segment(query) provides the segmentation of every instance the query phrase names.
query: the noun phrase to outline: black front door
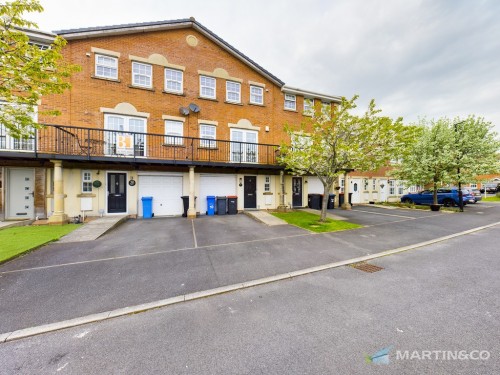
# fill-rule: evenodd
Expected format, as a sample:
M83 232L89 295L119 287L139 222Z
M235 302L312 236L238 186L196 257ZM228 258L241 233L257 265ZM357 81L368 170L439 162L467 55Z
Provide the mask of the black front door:
M258 207L257 206L256 185L256 176L244 176L244 207L245 209L249 208L249 209Z
M124 213L127 211L126 204L126 173L108 173L108 179L107 183L108 193L108 213Z
M303 206L302 187L302 177L292 177L292 206L295 207L301 207Z

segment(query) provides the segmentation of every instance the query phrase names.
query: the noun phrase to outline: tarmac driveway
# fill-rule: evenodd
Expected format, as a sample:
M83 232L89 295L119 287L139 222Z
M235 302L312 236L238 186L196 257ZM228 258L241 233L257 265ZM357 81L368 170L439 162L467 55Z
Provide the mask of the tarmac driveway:
M130 220L98 240L79 243L54 243L0 267L0 333L63 320L218 287L370 254L435 238L491 223L500 220L500 207L483 207L460 214L446 214L404 210L387 210L375 207L356 207L350 212L335 209L332 213L344 215L354 222L374 222L365 228L348 231L322 234L312 234L302 229L287 225L270 227L255 221L245 215L204 217L193 220L182 218L158 218L151 220Z

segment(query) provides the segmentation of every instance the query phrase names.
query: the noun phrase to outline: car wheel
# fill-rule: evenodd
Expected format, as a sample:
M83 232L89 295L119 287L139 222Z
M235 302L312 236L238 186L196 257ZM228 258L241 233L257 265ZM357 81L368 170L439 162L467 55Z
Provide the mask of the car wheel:
M402 203L407 204L413 204L413 202L410 198L406 198L404 199L403 199Z
M445 199L443 202L443 206L446 207L454 207L456 204L454 200L450 199Z

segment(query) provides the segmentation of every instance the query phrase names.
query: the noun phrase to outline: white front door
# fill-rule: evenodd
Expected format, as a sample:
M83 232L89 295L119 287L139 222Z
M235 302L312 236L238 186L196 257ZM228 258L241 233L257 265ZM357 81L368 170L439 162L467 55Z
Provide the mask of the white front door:
M351 203L361 203L361 183L362 183L361 179L351 179L350 181L351 185L350 189L350 193L352 193Z
M14 168L6 170L8 171L7 177L8 179L6 192L7 208L6 219L34 219L34 170L27 168Z
M379 201L382 202L383 202L387 201L387 197L388 181L385 179L380 179L379 182L380 186L379 184L380 191L379 189Z

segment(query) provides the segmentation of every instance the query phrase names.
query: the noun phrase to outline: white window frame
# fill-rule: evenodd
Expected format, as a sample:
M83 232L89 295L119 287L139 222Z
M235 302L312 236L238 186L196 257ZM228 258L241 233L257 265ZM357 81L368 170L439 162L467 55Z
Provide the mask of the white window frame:
M226 81L226 101L232 103L241 103L241 85L239 82L231 81ZM232 99L230 98L230 94L235 94L237 95L237 99ZM234 85L233 90L229 87L233 85ZM237 88L237 90L234 89Z
M153 67L151 64L141 63L143 62L132 61L132 85L135 86L148 88L152 88L153 82ZM143 79L147 82L145 83L140 82L140 79ZM144 71L140 71L141 67L145 69ZM136 70L135 72L136 68L140 69L137 73ZM149 72L147 71L149 68Z
M247 163L258 163L258 132L256 131L237 128L231 128L230 133L231 144L230 147L231 156L230 159L232 162ZM252 141L248 138L254 138L254 141ZM236 139L234 138L242 138L240 139Z
M308 116L312 116L314 113L314 99L310 98L306 98L304 97L303 111L304 115ZM309 105L308 106L308 101L311 104Z
M265 192L270 192L271 190L271 176L265 176L264 191Z
M183 92L183 71L181 70L172 69L168 68L165 68L164 73L165 82L164 86L164 90L167 92L178 93L182 94ZM180 74L180 80L171 78L167 78L167 72L171 72L176 74ZM169 88L168 85L169 81L170 82L181 85L180 86L180 90L172 89L174 88Z
M9 131L5 125L0 124L0 150L13 150L23 152L31 152L35 151L35 138L36 130L31 127L23 129L21 138L15 138L11 136ZM29 114L36 123L38 120L38 108L36 105L34 108L34 112ZM3 102L0 99L0 111L2 106L7 106L22 107L22 105L17 105L9 103Z
M395 182L394 180L390 180L388 181L389 187L389 195L395 195L396 190L395 187Z
M324 116L328 119L332 118L331 117L331 109L332 111L331 103L323 102L321 103L321 107L322 115Z
M250 103L252 104L263 105L264 103L264 88L260 87L261 86L250 85ZM260 91L260 94L251 92L254 90ZM258 98L259 97L262 99L259 101L254 99Z
M170 145L183 145L184 139L179 137L183 137L184 122L180 121L170 120L165 120L165 144Z
M105 132L105 154L109 156L129 156L144 157L146 154L146 144L147 122L146 118L114 114L105 114L105 130L115 130L112 132ZM111 123L110 119L116 120L116 123ZM130 133L140 133L134 135ZM140 129L135 128L139 125Z
M91 193L92 191L93 186L92 185L92 172L88 170L83 170L82 173L82 184L81 189L82 193Z
M398 195L403 195L404 193L404 185L402 181L398 181L397 192Z
M308 148L312 146L312 141L311 136L303 134L301 134L295 133L291 135L291 144L292 148L294 148L299 149L299 150Z
M209 148L216 148L216 126L208 124L200 124L199 128L200 136L200 147ZM213 131L213 134L210 134L207 130Z
M284 105L284 109L286 110L290 110L295 111L296 109L296 95L289 94L285 94Z
M214 77L204 76L205 75L200 75L200 81L199 79L200 85L200 97L205 98L212 99L216 99L216 84L217 86L216 80ZM207 90L212 91L213 89L213 95L204 94L204 89ZM212 86L207 84L209 82L213 82L213 88Z
M376 182L376 178L373 178L372 183L372 191L376 191L377 189Z
M117 80L118 78L118 58L116 57L100 54L95 54L95 76L98 77L108 79L113 79ZM114 74L99 74L98 69L101 66L104 70L109 69L110 72L114 72ZM108 62L114 62L109 64L103 62L99 63L99 58L108 59L109 59Z

